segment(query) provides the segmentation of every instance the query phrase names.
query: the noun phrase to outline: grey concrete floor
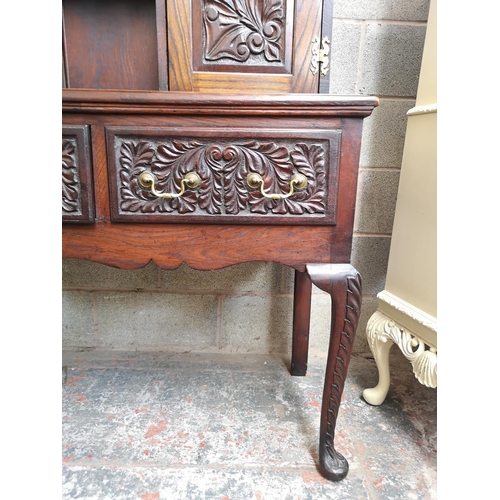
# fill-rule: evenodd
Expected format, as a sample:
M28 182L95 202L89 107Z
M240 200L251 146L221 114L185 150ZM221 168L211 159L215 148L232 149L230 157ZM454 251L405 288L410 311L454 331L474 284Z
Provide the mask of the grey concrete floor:
M240 354L112 352L63 352L63 365L67 368L62 395L63 499L110 500L182 500L215 499L220 500L437 499L437 411L437 391L420 385L413 375L410 364L394 347L391 356L391 389L385 402L379 407L370 406L360 397L364 388L376 385L377 371L373 359L352 356L337 424L336 447L349 461L351 471L343 481L335 483L326 480L316 471L320 409L325 358L310 357L308 376L291 378L288 369L289 360L273 355Z

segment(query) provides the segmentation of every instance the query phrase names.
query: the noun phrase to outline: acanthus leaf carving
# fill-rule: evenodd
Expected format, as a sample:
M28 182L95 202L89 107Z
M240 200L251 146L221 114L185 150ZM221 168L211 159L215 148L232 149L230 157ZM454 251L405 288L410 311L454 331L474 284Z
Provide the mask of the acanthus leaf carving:
M246 178L247 172L243 169L237 167L241 164L242 150L230 145L224 149L223 157L227 162L224 169L224 178L225 200L226 212L230 214L236 214L245 209L248 195L248 191L246 183Z
M222 169L220 163L222 156L222 149L218 146L214 145L205 148L199 160L196 171L202 179L202 183L198 191L198 203L200 208L204 209L210 214L218 214L222 213L222 198L221 194L222 182Z
M183 142L178 140L174 140L170 143L163 143L158 146L156 156L151 165L151 171L158 179L157 190L164 192L178 192L181 188L181 181L187 173L195 169L203 181L198 193L189 190L181 197L170 200L163 199L164 204L181 213L195 212L197 203L209 213L220 213L221 200L220 193L216 188L217 184L217 171L215 162L210 157L211 153L203 143L196 141Z
M346 377L358 322L362 299L361 279L360 275L356 271L355 275L347 278L347 289L345 315L341 334L340 345L335 365L331 387L331 394L328 402L327 425L327 430L325 442L325 448L330 457L331 461L338 467L345 462L345 458L335 450L334 443L334 437L337 418Z
M245 211L257 214L320 214L325 212L326 175L325 146L317 143L279 144L273 141L249 141L238 143L227 141L214 142L201 140L135 140L126 138L117 147L118 154L120 189L120 209L125 212L164 213L176 212L182 214L202 210L209 214L238 214ZM260 191L249 188L246 181L248 173L257 173L262 176L266 193L288 193L291 178L296 171L304 174L308 180L306 189L296 191L287 199L272 199L264 197ZM169 193L180 192L182 179L190 172L195 172L201 178L201 184L197 190L186 190L180 198L160 198L138 182L138 176L147 169L154 175L156 191Z
M72 213L80 211L80 187L78 175L77 162L75 157L76 151L76 140L72 138L62 138L62 211Z
M324 209L326 193L326 182L325 153L323 148L316 144L308 145L304 143L298 143L290 154L297 171L305 175L308 179L308 187L306 191L298 192L296 197L282 200L285 212L296 214L302 214L305 210L309 213L315 213L320 212Z
M252 55L263 55L267 62L281 62L283 55L283 21L284 15L283 0L258 0L254 2L249 2L245 0L204 0L203 5L203 21L205 32L204 57L206 61L215 61L227 58L240 63L247 62Z
M264 188L265 192L281 193L287 191L290 179L294 171L293 165L290 160L289 152L287 148L273 143L261 144L253 142L242 145L243 160L239 167L243 169L242 174L246 175L251 172L257 173L263 177L264 181ZM275 212L275 207L279 202L263 197L259 191L251 191L247 195L251 213L252 212L264 214L271 210L276 213L282 213L281 211Z
M384 344L388 343L397 345L405 357L409 360L412 365L414 374L418 381L425 386L434 388L437 387L437 350L433 347L428 346L418 335L400 324L378 309L369 319L367 326L366 334L369 346L376 359L380 356L380 352Z

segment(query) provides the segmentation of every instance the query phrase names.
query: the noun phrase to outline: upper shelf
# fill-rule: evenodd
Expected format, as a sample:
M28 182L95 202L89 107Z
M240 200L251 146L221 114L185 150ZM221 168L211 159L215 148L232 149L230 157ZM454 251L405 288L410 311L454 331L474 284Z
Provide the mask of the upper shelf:
M332 0L267 0L256 2L222 2L215 0L63 0L63 45L63 88L74 88L176 91L270 93L300 92L305 93L328 92L329 75L326 70L329 63L323 58L330 50Z

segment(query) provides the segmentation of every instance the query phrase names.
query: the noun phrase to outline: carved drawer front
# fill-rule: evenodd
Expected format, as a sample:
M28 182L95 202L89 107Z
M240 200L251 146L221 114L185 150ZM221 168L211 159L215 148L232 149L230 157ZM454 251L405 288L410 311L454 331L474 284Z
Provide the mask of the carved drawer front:
M150 128L106 127L111 200L111 216L113 221L144 222L191 222L245 224L288 224L292 223L334 225L336 219L337 187L341 130L294 130L214 129L193 128L188 131Z
M68 125L62 127L62 222L89 223L94 223L94 199L92 183L90 152L90 131L87 125Z

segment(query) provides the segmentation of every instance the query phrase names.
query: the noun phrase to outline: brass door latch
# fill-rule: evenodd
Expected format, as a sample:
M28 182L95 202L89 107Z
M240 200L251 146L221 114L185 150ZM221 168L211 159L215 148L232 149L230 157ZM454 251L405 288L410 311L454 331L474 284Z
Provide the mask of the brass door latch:
M317 36L313 38L311 43L313 44L312 51L311 67L310 68L313 75L317 75L320 63L321 65L321 75L325 77L328 72L329 68L329 60L328 56L330 51L330 40L325 36L322 40L320 49L320 44L319 37Z

